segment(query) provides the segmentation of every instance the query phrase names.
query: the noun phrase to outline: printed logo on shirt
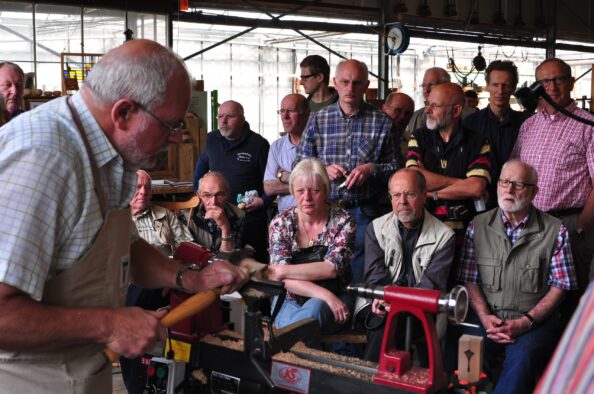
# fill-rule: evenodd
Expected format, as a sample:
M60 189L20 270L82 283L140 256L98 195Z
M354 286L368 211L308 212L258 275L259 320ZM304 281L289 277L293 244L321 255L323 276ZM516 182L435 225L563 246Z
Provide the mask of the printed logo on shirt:
M442 169L446 169L448 162L447 160L442 160L444 159L440 160L440 165Z
M250 153L244 152L239 152L241 153L237 153L237 161L244 162L248 162L248 163L252 161L252 156Z

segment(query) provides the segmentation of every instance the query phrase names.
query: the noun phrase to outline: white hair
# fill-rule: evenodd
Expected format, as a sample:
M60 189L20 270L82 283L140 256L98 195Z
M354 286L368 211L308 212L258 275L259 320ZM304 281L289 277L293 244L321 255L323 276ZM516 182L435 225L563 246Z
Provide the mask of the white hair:
M93 68L85 84L102 104L107 105L113 103L122 98L126 98L136 101L151 111L164 103L168 86L175 72L181 69L187 74L187 70L181 58L168 48L160 47L160 49L140 54L111 56L108 52Z

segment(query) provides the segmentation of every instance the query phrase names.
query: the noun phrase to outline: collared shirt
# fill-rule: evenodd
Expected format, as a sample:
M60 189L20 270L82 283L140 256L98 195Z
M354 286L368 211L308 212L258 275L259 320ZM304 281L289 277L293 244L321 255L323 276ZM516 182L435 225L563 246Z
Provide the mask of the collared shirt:
M288 134L287 134L272 143L268 156L267 163L264 175L264 182L278 179L276 175L280 168L281 169L290 172L296 157L296 146L291 141ZM288 194L278 196L278 211L281 212L295 204L295 201L292 195Z
M93 182L90 160L64 97L53 100L33 110L20 115L0 129L0 208L3 213L0 230L0 282L21 290L36 300L41 299L45 282L60 272L71 267L87 250L93 243L103 221ZM101 188L105 195L108 208L126 208L136 189L137 178L134 169L125 167L123 159L111 144L81 98L80 94L75 94L71 100L79 115L99 172Z
M462 123L466 127L483 135L488 139L490 146L490 158L492 167L491 174L492 181L488 187L490 199L494 208L497 202L496 186L500 175L501 167L509 158L518 136L519 130L524 121L532 115L532 113L515 111L509 107L501 122L493 112L489 106L464 118Z
M375 164L375 177L386 177L398 169L398 163L391 139L391 120L387 115L366 103L362 103L358 112L350 117L345 115L337 102L312 115L304 132L301 142L297 148L297 161L307 157L315 157L321 160L325 165L338 164L350 171L362 164L371 163ZM331 182L330 200L340 199L349 200L367 200L376 195L369 180L359 187L349 190L337 187L344 181L343 177Z
M325 259L335 265L338 276L345 276L345 270L350 270L349 263L353 254L353 247L356 224L352 216L346 211L337 207L331 206L328 221L323 231L313 241L315 245L323 245L328 247ZM297 207L292 207L274 217L270 224L269 236L270 254L270 264L286 265L291 264L292 255L301 250L297 242L298 222ZM294 299L291 292L287 292L288 299Z
M545 375L544 373L534 394L592 393L594 378L594 365L592 361L592 349L594 326L594 282L591 282L586 292L581 298L579 306L573 315L569 324L565 330L552 358L549 363Z
M178 220L174 213L162 207L151 206L146 209L137 215L132 217L133 221L136 226L140 237L150 244L159 248L168 247L170 254L176 249L181 242L194 242L192 235L186 226Z
M420 166L430 171L438 174L461 179L476 177L484 178L488 184L491 180L490 172L491 166L489 156L490 146L487 139L483 136L460 125L448 143L444 142L438 131L425 128L418 129L412 136L409 142L409 148L406 167ZM463 204L473 217L476 211L471 199L462 200L440 200L427 199L426 206L430 213L456 230L461 242L464 225L471 219L467 219L464 223L460 221L448 220L447 207L450 201L454 201L455 205Z
M423 220L420 220L418 224L412 228L409 229L403 226L399 220L398 223L398 228L402 242L403 265L405 269L401 271L400 277L396 279L396 284L403 286L414 287L416 281L415 281L412 264L412 256L420 234L421 233Z
M204 218L206 213L204 205L200 204L194 211L188 226L197 243L209 249L214 252L218 252L222 242L222 232L214 220ZM241 248L245 245L244 240L244 233L245 213L240 209L226 201L224 211L229 222L231 234L230 235L236 248Z
M539 209L545 211L583 207L593 188L592 181L594 174L594 127L575 121L558 111L552 118L547 112L543 110L524 122L520 130L519 136L511 156L531 165L537 170L539 192L532 203ZM576 115L594 121L594 116L577 107L576 103L572 102L565 109Z
M552 286L565 290L572 290L577 288L575 273L573 267L573 260L568 239L568 233L566 227L561 224L551 257L550 267L548 275L548 285ZM474 221L469 224L467 229L461 259L461 264L458 273L458 279L462 282L480 284L480 276L476 262L476 258L474 242ZM527 225L530 215L528 214L515 227L501 210L501 218L507 235L513 245L519 239Z

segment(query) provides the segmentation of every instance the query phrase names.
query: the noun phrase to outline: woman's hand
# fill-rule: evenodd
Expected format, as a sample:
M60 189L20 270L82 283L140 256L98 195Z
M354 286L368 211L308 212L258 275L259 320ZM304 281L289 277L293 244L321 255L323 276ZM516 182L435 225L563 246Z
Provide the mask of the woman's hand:
M349 320L350 316L350 312L346 304L341 301L337 296L330 292L328 294L324 299L327 304L331 310L334 316L335 321L339 324L342 324Z
M286 278L285 277L284 272L284 267L286 266L279 264L270 264L267 268L267 279L273 281L281 281Z

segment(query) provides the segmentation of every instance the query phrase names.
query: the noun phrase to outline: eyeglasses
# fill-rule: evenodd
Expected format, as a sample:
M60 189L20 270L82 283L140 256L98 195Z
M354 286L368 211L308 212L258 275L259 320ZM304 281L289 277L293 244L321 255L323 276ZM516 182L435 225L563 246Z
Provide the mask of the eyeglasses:
M298 113L300 112L296 109L279 109L278 111L277 109L277 114L281 115L282 116L286 114L291 115Z
M499 179L498 181L498 185L504 188L508 187L510 184L514 190L523 190L527 187L531 186L535 186L535 184L529 183L520 182L512 181L504 179Z
M300 76L300 80L305 81L310 78L319 74L320 73L311 73L313 74L306 75L302 75Z
M401 197L404 196L406 200L414 200L418 197L418 193L414 192L405 192L403 193L397 193L389 194L390 201L391 200L396 200L396 201L400 200Z
M433 110L437 108L450 107L457 105L458 104L441 104L429 103L426 107L427 110Z
M542 79L536 82L540 82L543 86L547 86L553 84L557 86L572 78L569 76L561 76L563 77L558 77L547 79Z
M210 200L211 198L220 199L225 197L227 193L224 191L220 191L215 193L214 194L206 192L202 192L200 193L200 197L204 200Z
M167 129L172 133L178 133L182 131L183 131L184 127L185 127L183 119L176 122L176 124L172 125L166 122L145 107L141 104L136 102L133 102L136 106L156 120L164 127Z

